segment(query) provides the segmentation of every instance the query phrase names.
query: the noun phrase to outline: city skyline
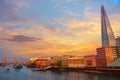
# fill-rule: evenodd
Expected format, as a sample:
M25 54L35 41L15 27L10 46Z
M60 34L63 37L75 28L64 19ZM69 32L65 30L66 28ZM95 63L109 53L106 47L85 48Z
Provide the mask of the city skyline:
M12 0L11 1L5 0L1 0L0 3L0 12L1 10L0 19L0 45L2 45L0 48L0 54L1 58L6 57L14 57L27 58L37 56L44 56L61 55L68 54L83 55L96 54L96 48L101 46L101 36L100 29L101 31L100 12L100 8L102 4L103 4L105 8L111 24L113 31L114 32L116 36L120 36L119 24L120 10L119 12L120 4L120 0L98 0L95 2L92 0L91 1L87 0L38 0L34 1L30 0L22 0L18 1Z

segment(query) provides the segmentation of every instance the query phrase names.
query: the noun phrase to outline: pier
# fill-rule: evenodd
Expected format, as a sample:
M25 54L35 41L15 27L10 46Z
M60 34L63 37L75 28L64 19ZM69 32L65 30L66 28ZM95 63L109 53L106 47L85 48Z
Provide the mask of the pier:
M120 68L114 68L110 67L102 68L88 68L90 67L82 68L68 68L56 67L52 67L51 70L62 70L75 71L84 72L91 73L104 74L118 75L120 75Z

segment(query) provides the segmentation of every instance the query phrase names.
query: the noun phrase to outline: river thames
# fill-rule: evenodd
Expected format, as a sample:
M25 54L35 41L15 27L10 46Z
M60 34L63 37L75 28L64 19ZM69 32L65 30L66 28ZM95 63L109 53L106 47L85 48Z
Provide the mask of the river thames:
M4 67L0 67L0 80L119 80L120 78L120 76L110 75L100 74L84 73L79 72L67 71L63 70L53 71L46 70L48 71L32 71L31 69L24 67L20 70L16 70L12 68L12 65L11 65ZM10 71L8 72L6 72L6 68L7 70L9 67Z

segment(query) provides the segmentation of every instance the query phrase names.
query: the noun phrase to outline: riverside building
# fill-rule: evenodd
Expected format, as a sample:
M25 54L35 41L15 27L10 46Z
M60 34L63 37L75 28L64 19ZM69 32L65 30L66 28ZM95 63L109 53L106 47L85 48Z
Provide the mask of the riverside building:
M84 59L85 67L96 67L96 55L86 55L88 56L84 56Z
M85 57L72 57L74 58L69 58L68 61L68 67L71 68L78 68L85 67L84 58Z

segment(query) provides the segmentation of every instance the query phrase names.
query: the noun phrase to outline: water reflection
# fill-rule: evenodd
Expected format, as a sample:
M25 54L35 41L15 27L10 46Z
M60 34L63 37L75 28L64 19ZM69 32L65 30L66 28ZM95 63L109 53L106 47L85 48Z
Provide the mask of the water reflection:
M67 71L52 71L48 73L54 75L53 77L54 78L50 80L119 80L120 78L119 76L111 75L109 75L105 74L107 75L103 74L99 74L85 73L75 72L69 71L65 72Z
M25 67L24 67L20 70L16 70L13 68L11 67L13 66L8 66L6 67L0 67L0 80L119 80L120 78L119 76L106 75L102 74L98 74L84 73L69 71L57 70L59 71L39 71L35 72L37 71L32 71L29 69ZM7 74L5 70L8 68L10 68L10 72L8 73Z

